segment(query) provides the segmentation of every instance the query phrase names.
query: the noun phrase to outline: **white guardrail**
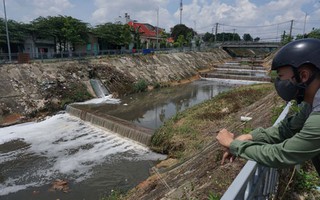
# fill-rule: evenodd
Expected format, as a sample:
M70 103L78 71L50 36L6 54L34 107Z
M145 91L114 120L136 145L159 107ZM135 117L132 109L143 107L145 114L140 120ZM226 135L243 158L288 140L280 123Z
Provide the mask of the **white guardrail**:
M259 164L254 161L248 161L246 164L224 194L221 199L222 200L266 200L270 198L272 194L276 193L276 187L278 183L278 173L277 169L266 167ZM289 102L284 109L276 121L273 126L277 125L280 121L284 119L288 113L292 103Z

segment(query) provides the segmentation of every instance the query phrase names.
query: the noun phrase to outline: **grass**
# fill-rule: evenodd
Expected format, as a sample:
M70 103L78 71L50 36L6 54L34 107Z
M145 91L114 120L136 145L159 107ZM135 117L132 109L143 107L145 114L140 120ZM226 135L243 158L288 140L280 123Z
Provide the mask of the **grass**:
M270 92L273 88L272 84L263 84L259 85L245 86L224 92L211 99L190 108L182 112L178 113L169 120L165 122L163 126L158 129L153 136L151 147L154 151L167 154L171 157L181 159L183 159L199 151L204 145L213 140L212 135L207 133L214 133L220 129L216 126L217 130L208 129L213 121L221 121L225 122L228 121L228 116L233 113L252 104ZM248 127L243 130L245 134L252 129Z
M139 80L135 83L133 89L134 87L134 91L135 93L144 92L147 90L148 86L148 84L146 80L142 79Z
M278 189L278 199L296 199L297 196L299 196L303 199L320 199L320 192L316 188L319 187L320 183L319 175L318 174L313 166L311 161L307 161L307 162L301 165L299 170L293 167L280 170L280 186Z
M108 196L103 197L98 200L121 200L123 197L123 195L121 191L116 190L112 190L110 195Z
M88 92L86 86L83 84L77 84L73 83L75 84L71 84L69 88L68 88L66 92L62 93L61 108L62 108L67 104L75 102L81 102L89 99L92 98L91 94Z

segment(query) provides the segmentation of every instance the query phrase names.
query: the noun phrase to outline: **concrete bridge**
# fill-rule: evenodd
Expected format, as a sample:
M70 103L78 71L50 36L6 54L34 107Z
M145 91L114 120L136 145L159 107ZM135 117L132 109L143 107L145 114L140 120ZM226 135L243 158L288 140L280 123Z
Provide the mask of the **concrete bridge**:
M225 42L220 44L220 46L223 48L279 48L281 45L281 43L277 42Z
M268 53L272 52L280 47L281 47L281 43L275 42L249 42L240 41L236 42L226 42L215 44L227 52L233 57L254 57L258 58L259 57L264 58Z

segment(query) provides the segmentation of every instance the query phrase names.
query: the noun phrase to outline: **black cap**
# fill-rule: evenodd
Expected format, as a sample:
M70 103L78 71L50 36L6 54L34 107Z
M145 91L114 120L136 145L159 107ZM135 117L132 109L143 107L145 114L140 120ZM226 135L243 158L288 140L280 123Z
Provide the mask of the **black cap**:
M292 66L293 68L297 68L304 64L311 64L315 65L319 70L320 68L320 40L318 39L314 39L308 38L306 39L300 39L289 43L282 47L275 56L272 63L272 70L276 70L280 67L285 66Z

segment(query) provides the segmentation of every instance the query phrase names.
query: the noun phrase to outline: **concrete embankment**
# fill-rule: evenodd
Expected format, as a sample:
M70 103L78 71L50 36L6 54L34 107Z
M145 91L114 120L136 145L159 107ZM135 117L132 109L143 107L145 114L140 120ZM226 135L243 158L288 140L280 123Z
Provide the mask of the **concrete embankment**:
M102 57L94 59L48 63L12 64L0 66L0 125L8 125L20 121L24 118L33 117L37 117L40 112L46 114L63 109L63 105L76 101L82 101L91 98L94 94L90 85L90 78L99 78L113 94L124 95L133 92L134 84L140 79L147 81L149 85L156 84L169 84L175 82L180 82L195 76L201 71L211 69L214 65L222 63L231 58L225 51L219 49L215 49L209 52L195 52L164 54L124 56Z

